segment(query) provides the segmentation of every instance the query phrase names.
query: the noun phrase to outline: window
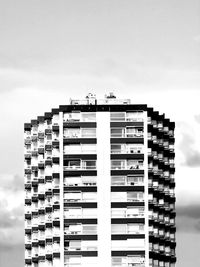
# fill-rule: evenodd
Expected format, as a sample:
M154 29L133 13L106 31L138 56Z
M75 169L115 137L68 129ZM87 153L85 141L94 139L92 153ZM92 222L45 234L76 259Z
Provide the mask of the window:
M111 128L111 137L114 138L116 137L117 138L121 137L125 137L125 128Z
M66 163L66 167L72 169L79 169L80 167L80 162L81 164L80 160L67 160Z
M127 260L129 265L130 263L131 265L129 266L142 266L139 264L143 264L145 261L145 260L144 256L140 255L142 256L128 256Z
M74 144L70 145L65 145L64 148L64 154L80 154L81 152L81 145L79 144Z
M143 165L143 161L141 160L127 160L127 168L130 169L140 169Z
M144 231L144 225L142 224L138 224L134 223L136 224L128 224L127 227L127 232L130 234L138 234Z
M144 199L144 193L142 192L127 192L127 201L131 201L129 202L134 201L132 202L139 201L143 201Z
M125 169L125 160L111 160L111 169L115 170L116 169Z
M82 152L87 154L88 153L96 153L96 144L82 144Z
M65 232L68 234L81 234L81 230L82 230L81 224L70 224L72 225L65 226Z
M127 217L143 217L144 215L144 207L127 207Z
M76 267L81 266L81 258L83 257L79 256L71 256L65 255L65 259L64 259L66 267L67 266L72 266Z
M111 185L114 186L125 185L126 181L126 177L124 176L112 176L111 179Z
M82 216L82 209L80 208L66 208L64 211L64 217L67 218L81 218Z
M111 192L111 201L116 202L126 202L127 200L127 192Z
M82 164L83 169L90 169L92 170L96 169L96 161L89 160L87 161L83 161Z
M97 241L95 240L96 241L91 240L87 241L83 240L82 243L82 250L91 251L96 251L97 249Z
M125 121L125 112L111 112L110 115L111 121Z
M80 250L81 248L81 240L70 240L69 243L69 249L72 250Z
M94 176L95 177L89 176L82 176L82 184L87 186L90 185L96 185L96 177Z
M126 209L124 208L112 208L111 211L111 217L114 218L125 218L126 216Z
M90 122L94 121L95 123L96 119L96 113L92 112L86 112L82 113L82 121L85 122Z
M137 144L128 144L126 145L127 153L134 153L138 154L142 153L142 146L141 146Z
M95 208L85 208L82 210L83 218L96 218L97 216L97 209Z
M67 138L78 138L80 135L80 128L65 128L64 131L64 137Z
M64 193L64 197L66 201L76 201L81 200L81 192L72 191L74 192L70 192Z
M82 225L82 234L96 234L97 232L97 225Z
M76 186L81 185L81 177L77 176L78 177L75 176L73 177L65 177L64 180L64 184L68 186Z
M111 227L111 233L114 234L125 234L127 230L126 231L127 225L125 224L112 224Z
M124 144L111 144L111 153L113 154L126 153L126 145Z
M64 113L64 120L67 121L72 121L70 122L76 121L80 121L80 112L78 111L70 113Z
M126 120L129 121L143 121L142 115L143 117L143 112L141 111L135 111L133 112L127 112L126 115Z
M96 136L96 129L94 128L83 128L81 129L82 135L82 137L85 138L95 138Z
M92 201L96 201L97 195L97 193L95 192L84 192L83 191L82 196L83 201L87 201L88 202Z
M128 176L127 179L127 184L130 185L134 185L143 184L144 180L144 177L142 176Z

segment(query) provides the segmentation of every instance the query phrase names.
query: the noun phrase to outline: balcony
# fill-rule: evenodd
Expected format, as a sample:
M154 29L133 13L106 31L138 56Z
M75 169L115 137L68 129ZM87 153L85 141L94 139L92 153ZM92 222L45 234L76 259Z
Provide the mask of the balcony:
M142 176L133 176L129 175L131 176L112 176L111 179L111 186L144 186L144 177Z
M86 225L76 224L72 225L73 224L69 225L66 229L65 227L64 233L67 235L96 235L97 233L97 225Z
M64 113L64 122L73 122L71 123L76 122L96 122L96 113L94 112L72 112L70 113Z
M143 160L111 160L111 170L142 170L144 169L143 164Z
M131 192L111 192L111 202L144 202L144 193L142 192L135 192L129 191Z
M93 177L87 176L77 177L79 176L75 177L77 176L73 177L73 176L71 177L65 177L64 180L64 185L69 187L72 186L95 186L97 185L97 181L95 176Z
M111 227L111 234L114 235L121 235L119 234L130 235L128 234L133 235L144 234L144 224L140 224L134 223L136 224L112 224Z
M144 135L143 131L139 131L133 130L131 131L126 128L111 128L111 138L143 138L144 136Z
M111 218L143 218L144 216L144 207L128 207L126 208L112 208L111 211Z
M91 242L90 240L84 241L86 240L82 241L76 240L77 241L73 240L73 241L70 240L69 242L69 246L65 246L64 249L66 251L97 251L97 243L96 239L95 241L92 240Z
M96 154L96 145L94 144L79 144L75 145L68 145L64 146L64 155L67 154L67 155L74 154Z
M138 251L145 250L145 248L144 239L134 239L134 242L133 239L129 239L127 240L112 240L111 243L111 250L114 251Z
M67 162L66 160L66 165L64 166L64 170L92 170L96 170L96 161L90 160L85 161L77 160L68 160Z
M68 128L64 129L64 138L68 138L71 139L76 138L74 139L79 138L96 138L96 128Z
M92 209L88 208L84 209L80 208L67 208L66 210L65 208L64 214L64 218L67 219L89 219L87 218L93 219L97 218L97 209L93 208Z
M142 146L138 146L121 144L111 144L111 154L140 154L144 151L143 150Z
M64 193L64 200L65 204L67 202L97 202L97 193L95 192L85 192L74 191L70 192Z
M143 122L143 112L137 111L133 112L111 112L110 115L111 122L120 122L118 121L123 122L125 121L130 122Z

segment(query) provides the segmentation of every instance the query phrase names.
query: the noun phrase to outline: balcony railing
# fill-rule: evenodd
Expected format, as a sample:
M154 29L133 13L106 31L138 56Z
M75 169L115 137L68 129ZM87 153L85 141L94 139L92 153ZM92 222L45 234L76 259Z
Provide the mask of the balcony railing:
M142 150L140 149L133 149L135 148L131 149L123 148L125 149L111 149L111 154L141 154L142 152Z
M91 166L79 165L76 165L72 166L64 166L64 170L96 170L96 164L95 166Z

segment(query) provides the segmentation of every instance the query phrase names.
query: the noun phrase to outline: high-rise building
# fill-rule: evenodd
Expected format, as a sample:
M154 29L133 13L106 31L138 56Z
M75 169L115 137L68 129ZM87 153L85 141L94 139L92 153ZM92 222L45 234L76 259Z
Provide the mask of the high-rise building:
M101 100L90 94L83 100L71 100L70 105L62 105L24 125L25 153L24 163L25 189L25 267L40 267L48 266L61 267L93 267L97 266L114 267L174 267L176 262L175 249L176 245L175 238L175 197L174 190L175 186L174 177L175 170L174 163L174 130L175 124L146 105L131 104L129 100L119 100L112 93Z

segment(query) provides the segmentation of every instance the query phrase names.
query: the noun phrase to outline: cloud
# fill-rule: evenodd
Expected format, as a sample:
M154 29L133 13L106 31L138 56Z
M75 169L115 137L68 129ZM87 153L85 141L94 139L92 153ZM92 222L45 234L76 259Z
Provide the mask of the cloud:
M196 219L200 219L200 205L194 204L194 205L178 206L176 207L177 215L178 216L183 217L187 217Z
M23 178L22 176L15 174L17 175L0 175L0 179L1 183L0 188L4 189L5 190L16 192L19 191L23 191L24 187L22 186L24 185Z
M13 247L17 244L23 244L24 240L24 206L23 193L24 189L23 182L23 178L18 175L4 174L0 174L0 179L1 183L0 184L0 246L7 247Z
M200 123L200 114L196 115L194 117L197 123Z
M195 42L200 43L200 35L197 35L193 38Z
M200 206L198 205L188 205L186 206L177 206L176 209L177 215L176 219L177 231L187 233L196 233L200 234Z
M0 212L1 216L0 217L0 228L3 229L8 229L8 228L20 226L23 221L24 221L24 216L23 218L24 211L23 206L19 205L21 206L18 207L10 210L9 211L7 205L6 207L2 205L1 207L0 205Z
M184 156L184 161L182 164L189 167L200 167L200 153L195 147L195 138L190 134L186 133L182 133L182 140L179 146L179 148L182 152Z

